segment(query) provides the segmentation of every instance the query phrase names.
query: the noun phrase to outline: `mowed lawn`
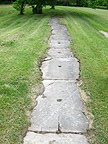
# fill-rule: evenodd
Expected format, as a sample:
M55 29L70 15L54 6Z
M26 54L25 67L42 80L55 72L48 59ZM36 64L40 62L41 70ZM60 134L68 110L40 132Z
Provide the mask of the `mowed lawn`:
M40 57L43 57L43 55L48 47L48 36L49 38L51 28L48 25L49 16L43 15L32 15L31 8L26 10L25 12L26 14L22 16L18 15L19 13L10 6L0 6L0 114L0 124L1 122L0 129L0 143L2 144L6 143L7 144L16 144L22 141L22 137L29 123L27 115L32 109L32 103L31 96L35 97L36 93L35 89L37 88L40 83L40 74L41 74L38 68L38 61ZM35 94L30 93L32 87L34 87L33 90L31 91Z
M82 87L89 95L92 101L86 104L91 109L94 116L93 135L94 133L96 141L93 143L104 144L108 143L108 83L108 39L98 31L101 30L108 32L108 10L103 10L87 8L63 7L56 7L56 10L50 10L48 6L43 10L44 14L40 15L32 15L31 8L26 8L25 15L21 16L17 14L19 13L10 6L12 5L0 5L0 144L15 144L22 143L22 140L27 128L30 124L29 119L29 114L33 107L33 100L32 95L34 98L37 92L33 90L38 88L41 82L40 81L41 72L39 70L38 66L38 62L39 58L42 58L48 47L48 39L50 35L51 27L47 25L49 20L52 15L63 15L61 22L66 25L68 29L71 42L71 47L75 56L80 60L80 64L81 76L80 78L83 82Z

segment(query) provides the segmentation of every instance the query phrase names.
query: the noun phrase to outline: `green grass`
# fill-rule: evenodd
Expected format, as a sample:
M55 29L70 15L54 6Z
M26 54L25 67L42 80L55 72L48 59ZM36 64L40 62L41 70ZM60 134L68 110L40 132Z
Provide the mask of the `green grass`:
M108 11L106 10L100 10L98 9L96 10L88 8L63 8L62 6L61 10L63 11L64 15L63 23L67 26L70 33L70 37L72 42L72 49L74 53L75 56L80 60L81 78L84 82L83 87L85 90L90 92L90 97L92 101L93 102L89 103L89 107L91 107L93 115L94 115L94 126L93 124L95 131L96 139L95 143L102 144L107 144L108 142L108 122L107 118L108 114L108 40L105 36L100 33L99 34L99 30L103 30L107 32L108 32Z
M0 143L2 144L6 143L7 144L13 144L18 143L22 141L22 137L21 136L24 131L27 127L29 123L27 118L26 113L32 109L32 101L30 97L28 96L33 85L35 85L35 89L37 88L40 83L40 74L41 74L38 68L38 64L37 62L41 56L42 57L48 47L48 37L50 34L51 27L46 24L48 24L49 16L45 15L32 15L31 10L32 9L26 9L26 14L22 16L18 15L18 12L11 7L5 6L0 6L0 62L0 123L1 121L0 129L1 127L0 134Z
M103 35L98 30L108 31L108 10L103 10L87 8L65 7L56 7L56 10L49 10L49 6L44 10L44 14L40 15L32 15L30 7L25 9L25 15L21 16L9 5L0 5L0 124L0 143L7 144L16 144L21 143L23 134L25 130L29 124L28 120L27 111L31 111L32 107L32 100L29 96L30 91L33 86L38 87L40 83L40 76L41 74L38 68L38 64L37 63L40 57L42 57L48 47L48 38L50 34L51 28L47 25L49 18L53 15L58 14L63 15L62 23L66 24L68 28L69 33L72 44L71 46L74 54L80 60L81 68L81 78L79 78L83 80L83 87L85 90L90 92L90 97L93 101L87 105L91 108L94 115L94 128L96 136L96 143L101 144L108 144L108 122L107 118L108 112L108 73L108 39Z

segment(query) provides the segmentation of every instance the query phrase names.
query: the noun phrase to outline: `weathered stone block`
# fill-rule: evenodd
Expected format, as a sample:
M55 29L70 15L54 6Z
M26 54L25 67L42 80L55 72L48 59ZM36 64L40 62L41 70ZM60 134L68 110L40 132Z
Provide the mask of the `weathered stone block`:
M75 80L79 78L79 63L78 63L76 58L55 58L57 59L53 59L48 61L43 62L41 68L43 74L42 78L45 79L53 79L51 80L55 79L59 80L63 79L64 80L68 79Z

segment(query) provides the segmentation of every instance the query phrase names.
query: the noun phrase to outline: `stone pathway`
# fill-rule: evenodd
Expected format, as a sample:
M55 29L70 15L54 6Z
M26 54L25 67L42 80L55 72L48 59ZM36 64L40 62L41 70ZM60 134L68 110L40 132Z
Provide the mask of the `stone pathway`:
M69 48L70 44L68 33L66 26L58 24L60 17L57 16L50 19L49 23L52 27L52 34L50 37L49 41L50 48L48 51L48 56L42 64L41 69L41 70L43 74L42 78L43 78L44 91L42 95L37 98L36 100L38 104L37 105L34 109L32 115L31 121L31 125L28 130L27 134L24 139L24 144L88 144L86 137L82 134L86 132L88 127L88 122L85 116L82 112L83 106L83 104L81 100L80 93L77 87L76 82L79 77L79 64L77 59L73 57L73 55Z
M99 32L105 35L105 37L107 37L108 39L108 32L107 32L100 30Z

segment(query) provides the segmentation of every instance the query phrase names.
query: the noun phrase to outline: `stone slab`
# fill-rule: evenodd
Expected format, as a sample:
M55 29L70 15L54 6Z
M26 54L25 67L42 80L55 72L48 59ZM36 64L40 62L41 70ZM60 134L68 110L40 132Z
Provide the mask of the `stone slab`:
M105 35L105 37L107 37L108 39L108 32L107 32L100 30L99 32Z
M69 40L69 37L66 35L51 35L49 39L50 40Z
M54 23L58 24L59 23L59 19L64 17L60 16L57 16L55 17L56 16L52 17L49 21L49 25L56 24Z
M68 107L68 108L66 107L64 105L64 108L62 108L62 112L59 117L59 125L61 132L72 133L70 132L81 133L85 133L88 127L88 122L86 118L82 112L80 111L73 110L75 109L74 107L72 111L72 109ZM78 104L77 102L75 106L75 104L73 105L77 108L78 107L77 103ZM65 114L65 112L68 113L68 115ZM66 112L65 109L65 108L66 108Z
M59 34L63 35L67 35L68 33L68 31L66 30L52 30L52 34L55 35L59 35Z
M79 63L78 63L76 58L57 58L47 61L43 62L41 68L41 70L43 74L42 78L44 79L48 79L51 80L49 79L55 80L53 79L61 80L61 79L65 80L63 79L67 80L65 79L71 80L75 80L79 78Z
M32 132L28 132L25 138L24 139L24 143L22 144L88 144L87 139L85 136L79 134L75 135L77 134L37 134Z
M70 46L70 41L68 40L50 40L50 42L49 46L55 48L66 48Z
M51 25L58 24L59 20L58 18L53 18L51 19L50 19L48 24Z
M51 101L48 101L48 99L42 96L39 96L37 100L38 104L34 109L32 113L31 123L31 127L30 125L29 130L39 132L56 132L58 129L58 110L57 103L51 103Z
M55 24L56 25L52 25L52 29L55 30L67 30L67 27L65 25Z
M81 97L80 99L80 94L79 89L78 89L76 84L74 83L76 82L72 82L67 80L68 81L62 80L54 80L56 81L49 80L51 81L47 80L43 80L42 82L44 86L44 90L45 89L43 93L46 98L50 101L55 101L56 103L57 99L62 99L61 103L65 102L63 101L68 101L68 99L71 100L71 104L73 101L74 105L77 101L79 106L80 107L76 107L76 109L81 110L82 108L82 102L80 101Z
M48 50L48 55L52 57L53 58L68 58L73 56L73 54L68 48L64 49L65 48L61 49L58 49L52 48Z
M61 129L62 132L77 132L75 133L85 132L88 126L88 122L82 112L82 108L83 108L82 102L80 98L80 94L78 89L75 83L74 82L58 81L48 81L44 80L43 82L45 89L43 96L38 97L37 100L38 105L37 105L33 111L31 121L31 126L29 129L29 130L41 132L54 132L58 131L58 129Z
M60 125L61 131L64 132L75 132L77 133L82 132L86 132L86 130L88 127L88 122L86 118L85 117L82 112L83 106L80 95L80 93L75 83L76 82L66 81L59 81L59 80L47 82L47 80L45 80L44 79L43 84L45 88L44 95L51 103L58 103L60 104L55 106L57 106L59 111L58 112L58 121Z

